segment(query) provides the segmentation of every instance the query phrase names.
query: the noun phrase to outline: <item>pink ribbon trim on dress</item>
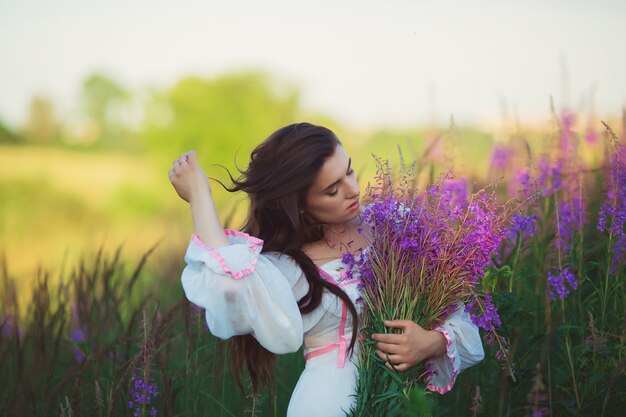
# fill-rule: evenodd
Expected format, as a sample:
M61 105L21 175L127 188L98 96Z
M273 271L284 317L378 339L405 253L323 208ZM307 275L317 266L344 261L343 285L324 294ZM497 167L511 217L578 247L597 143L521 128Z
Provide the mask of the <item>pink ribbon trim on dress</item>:
M208 245L201 240L197 233L193 233L192 240L200 247L208 251L218 263L224 272L228 273L233 279L239 279L253 272L255 269L260 251L263 245L263 240L257 238L249 235L246 233L229 229L225 229L224 232L226 236L233 236L246 239L246 241L250 244L249 247L255 255L253 260L251 262L249 267L233 273L226 261L215 248Z
M330 352L336 349L339 349L338 367L342 369L345 365L345 363L347 348L347 341L345 337L345 327L347 319L347 308L345 302L341 299L342 307L342 314L339 327L339 342L333 343L317 349L308 353L304 357L305 361L310 359ZM334 284L336 284L335 280L327 272L320 268L318 268L320 275L324 277L328 281ZM355 279L347 282L343 282L339 284L340 287L348 285L359 281L359 279Z
M455 358L450 351L451 339L449 336L447 331L440 327L434 329L440 332L445 337L447 341L446 348L446 353L451 361L452 369L451 381L448 385L444 387L440 387L432 384L428 384L426 388L432 391L438 392L439 394L443 394L449 392L452 388L454 384L458 371L454 368Z

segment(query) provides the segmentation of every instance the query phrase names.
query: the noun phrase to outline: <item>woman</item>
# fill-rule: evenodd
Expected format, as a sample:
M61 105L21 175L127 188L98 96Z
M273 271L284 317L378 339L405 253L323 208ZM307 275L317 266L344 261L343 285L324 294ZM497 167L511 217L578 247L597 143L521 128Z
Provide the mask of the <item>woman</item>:
M369 246L369 233L359 233L360 223L359 188L348 156L334 133L326 128L306 123L299 123L284 127L273 133L252 152L249 166L229 191L245 191L250 199L249 215L242 232L223 229L218 218L207 178L197 163L194 150L181 155L169 172L170 179L179 196L190 204L195 230L185 256L187 265L182 274L182 283L187 299L205 309L209 329L215 336L230 340L231 364L240 386L240 375L245 362L255 391L272 382L275 354L294 352L303 346L306 364L289 403L287 417L341 417L355 401L357 355L351 355L357 342L359 316L363 309L358 300L358 278L346 280L342 255ZM460 309L440 328L428 331L411 321L393 320L385 325L402 329L403 333L372 335L377 342L378 354L389 366L402 371L427 359L435 374L427 388L443 393L451 389L457 373L483 359L483 351L477 328L471 322L467 313Z

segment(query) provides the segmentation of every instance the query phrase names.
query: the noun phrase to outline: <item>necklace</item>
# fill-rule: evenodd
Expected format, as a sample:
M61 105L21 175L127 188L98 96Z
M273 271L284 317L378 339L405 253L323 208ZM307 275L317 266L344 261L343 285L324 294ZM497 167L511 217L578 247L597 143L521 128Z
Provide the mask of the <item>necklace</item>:
M339 252L342 254L349 252L353 252L355 248L352 247L355 240L355 235L356 229L348 224L342 225L342 230L337 230L337 225L329 225L324 232L324 237L321 243L326 245L329 248Z

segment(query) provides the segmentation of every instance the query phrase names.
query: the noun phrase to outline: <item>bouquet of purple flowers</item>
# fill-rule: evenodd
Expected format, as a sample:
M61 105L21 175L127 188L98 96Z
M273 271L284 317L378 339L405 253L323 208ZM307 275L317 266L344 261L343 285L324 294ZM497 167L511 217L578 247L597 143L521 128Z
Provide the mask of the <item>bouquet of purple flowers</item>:
M394 319L412 320L426 329L433 329L440 325L455 311L464 304L474 323L487 332L487 342L499 344L498 357L509 372L513 372L505 338L499 334L500 319L490 296L481 285L484 272L506 235L510 217L525 204L512 200L503 204L498 202L493 191L486 187L470 195L465 180L456 179L449 174L443 176L423 193L417 193L413 174L407 174L395 186L388 162L377 161L379 167L376 186L368 188L371 201L361 216L372 234L373 243L355 256L345 256L352 273L359 272L361 279L361 293L365 307L363 329L365 338L359 349L359 380L357 388L357 403L349 416L387 416L397 414L428 381L429 371L426 365L419 365L401 373L390 370L376 354L376 342L371 339L371 334L388 332L382 321Z

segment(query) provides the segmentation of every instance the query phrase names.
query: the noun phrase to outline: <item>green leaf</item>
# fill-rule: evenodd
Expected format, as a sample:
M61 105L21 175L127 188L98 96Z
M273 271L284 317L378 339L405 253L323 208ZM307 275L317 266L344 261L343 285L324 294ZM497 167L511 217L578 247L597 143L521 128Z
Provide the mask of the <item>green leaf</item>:
M409 390L408 397L403 406L394 410L390 415L390 417L431 417L438 402L433 398L432 393L421 387L417 386Z

